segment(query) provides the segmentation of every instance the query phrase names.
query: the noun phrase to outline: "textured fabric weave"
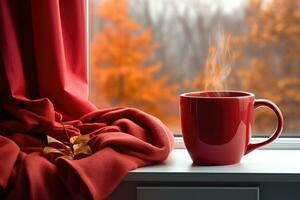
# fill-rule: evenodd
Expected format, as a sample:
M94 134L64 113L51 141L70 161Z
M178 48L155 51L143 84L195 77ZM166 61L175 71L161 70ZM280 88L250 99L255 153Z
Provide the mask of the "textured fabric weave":
M13 199L106 199L122 180L129 170L165 160L173 147L173 139L172 134L164 124L156 118L135 108L106 108L98 109L88 101L87 69L86 60L86 44L84 0L1 0L0 5L0 198ZM42 153L43 148L47 145L47 135L63 142L68 141L70 136L83 135L87 134L92 138L87 142L93 152L90 156L76 160L71 160L60 157L51 162Z

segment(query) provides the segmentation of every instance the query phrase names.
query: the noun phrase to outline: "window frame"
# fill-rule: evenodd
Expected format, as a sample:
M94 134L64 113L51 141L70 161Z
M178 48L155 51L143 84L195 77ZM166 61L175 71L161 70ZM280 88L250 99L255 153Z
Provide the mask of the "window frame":
M260 148L258 149L269 150L300 150L300 138L294 137L284 138L284 137L282 138L278 138L274 141L271 143ZM186 148L184 144L183 137L181 136L174 136L175 144L175 149L184 149ZM269 138L265 137L257 137L257 136L251 138L251 143L256 143L262 140L266 140Z
M300 150L300 137L281 137L283 138L278 138L274 141L271 143L260 148L260 149L267 150ZM91 7L90 1L92 0L85 0L86 22L86 46L87 72L87 79L89 83L90 81L90 57L89 59L90 53L90 23L89 25L90 17L90 5ZM174 133L175 149L186 149L183 139L182 134L178 135ZM266 140L269 138L267 137L263 137L255 136L251 138L251 143L255 143L260 141L262 140Z

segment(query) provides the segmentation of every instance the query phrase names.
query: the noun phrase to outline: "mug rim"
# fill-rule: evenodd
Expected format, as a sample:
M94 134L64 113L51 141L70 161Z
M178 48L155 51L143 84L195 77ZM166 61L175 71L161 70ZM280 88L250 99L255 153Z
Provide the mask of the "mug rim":
M252 97L256 97L255 96L253 93L245 91L231 90L205 90L201 91L196 91L188 92L180 94L180 97L196 99L203 99L201 98L208 99L240 99ZM230 96L198 96L206 93L227 93L236 94L238 95Z

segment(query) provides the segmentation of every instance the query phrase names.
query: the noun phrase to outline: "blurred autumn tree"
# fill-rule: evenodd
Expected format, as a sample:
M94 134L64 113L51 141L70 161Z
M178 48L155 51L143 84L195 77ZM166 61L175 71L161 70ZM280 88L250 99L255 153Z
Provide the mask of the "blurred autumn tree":
M285 119L285 127L284 132L289 133L300 131L300 35L300 0L275 0L265 3L261 0L250 0L246 12L246 30L244 34L240 35L232 35L229 40L225 38L220 41L218 45L210 46L208 55L205 66L193 82L186 84L190 87L201 89L226 89L225 84L227 83L229 89L236 89L250 91L256 94L256 98L264 98L269 99L276 103L283 112ZM268 110L260 110L255 112L255 131L260 133L268 131L274 127L275 118L274 113ZM233 67L231 71L228 65ZM230 71L228 79L227 78Z
M159 73L162 66L161 63L152 63L151 58L154 52L160 46L152 41L153 35L151 29L143 27L129 16L129 6L127 0L106 0L101 3L98 16L103 23L102 31L97 34L92 44L91 53L92 75L92 100L98 107L115 105L122 106L129 106L136 107L155 115L164 121L169 122L173 120L177 116L172 112L177 106L176 102L177 96L177 86L168 84L169 76Z
M283 112L285 119L285 132L295 132L300 129L300 52L300 0L273 0L265 4L260 0L250 0L246 13L247 31L245 35L234 37L232 43L233 50L239 55L239 59L235 64L241 67L236 69L233 74L238 78L236 84L238 87L255 93L257 97L269 99L275 102ZM272 112L263 111L257 113L255 127L261 131L269 130L274 120Z

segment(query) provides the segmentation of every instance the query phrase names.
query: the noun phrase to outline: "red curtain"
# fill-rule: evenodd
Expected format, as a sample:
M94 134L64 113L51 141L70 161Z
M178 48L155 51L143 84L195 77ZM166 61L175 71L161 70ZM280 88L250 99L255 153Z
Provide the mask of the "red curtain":
M156 118L141 111L133 108L116 108L98 109L88 101L86 50L85 15L84 0L1 0L0 5L0 198L11 199L81 199L106 199L124 177L129 170L166 159L173 146L173 139L170 130ZM88 135L90 139L87 143L93 154L81 159L70 160L62 156L52 159L46 158L42 150L47 144L47 135L63 142L68 142L71 136Z

